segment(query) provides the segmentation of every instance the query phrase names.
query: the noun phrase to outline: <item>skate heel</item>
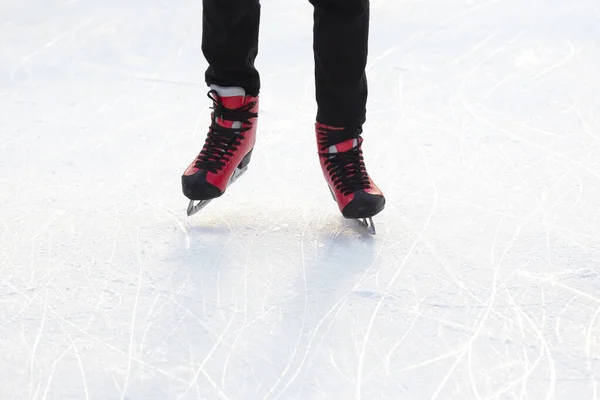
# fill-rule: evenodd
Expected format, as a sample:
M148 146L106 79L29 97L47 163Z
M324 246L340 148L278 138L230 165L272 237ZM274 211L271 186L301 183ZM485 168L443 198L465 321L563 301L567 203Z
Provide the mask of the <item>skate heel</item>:
M251 158L253 149L251 149L249 153L244 156L244 157L237 167L232 176L227 186L229 186L235 182L238 179L247 171Z
M244 157L240 163L237 168L240 169L247 169L249 163L250 163L252 155L253 149L251 149Z

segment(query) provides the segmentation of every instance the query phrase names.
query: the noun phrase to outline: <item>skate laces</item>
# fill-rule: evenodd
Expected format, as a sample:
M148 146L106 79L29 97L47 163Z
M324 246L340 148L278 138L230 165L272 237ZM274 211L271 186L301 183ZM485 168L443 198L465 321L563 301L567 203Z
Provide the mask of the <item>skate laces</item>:
M370 180L365 167L361 146L363 141L360 130L342 129L344 130L330 129L319 127L318 134L319 155L325 158L325 163L326 169L336 189L346 195L353 193L360 190L365 190L370 188ZM347 151L339 152L329 152L331 147L347 141L352 141L356 139L356 145Z
M259 116L251 111L255 103L246 104L237 109L231 109L224 106L219 95L214 89L208 92L208 97L213 101L211 125L204 146L195 163L196 168L215 173L225 167L237 149L241 144L244 138L244 132L250 130L251 126L243 126L244 125L250 125L250 119ZM217 119L230 122L240 122L242 126L236 127L226 127L219 124Z

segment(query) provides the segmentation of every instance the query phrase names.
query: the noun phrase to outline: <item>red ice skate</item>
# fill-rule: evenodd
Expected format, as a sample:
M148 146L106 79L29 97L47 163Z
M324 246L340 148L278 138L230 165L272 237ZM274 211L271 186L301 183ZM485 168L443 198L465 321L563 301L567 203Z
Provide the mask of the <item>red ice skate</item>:
M345 218L358 220L370 230L371 234L375 233L372 217L382 211L385 205L385 199L383 194L368 175L364 162L361 145L363 141L360 128L350 128L332 127L317 123L316 130L320 161L324 176L334 199L337 203L342 214Z
M247 96L243 88L235 87L225 87L211 86L208 96L213 102L210 128L203 147L201 151L184 172L182 176L182 189L184 194L190 201L187 211L188 216L200 211L212 200L223 195L228 187L247 170L256 138L256 129L258 113L258 97Z

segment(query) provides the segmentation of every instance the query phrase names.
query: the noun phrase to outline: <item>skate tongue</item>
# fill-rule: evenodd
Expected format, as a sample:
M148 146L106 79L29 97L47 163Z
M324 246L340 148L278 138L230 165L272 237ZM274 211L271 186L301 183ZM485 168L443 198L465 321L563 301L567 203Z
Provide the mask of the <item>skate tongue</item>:
M341 153L349 151L358 146L358 140L356 139L350 139L329 147L328 152L330 154Z
M210 88L211 90L215 90L219 96L224 107L231 109L237 109L243 106L245 102L245 90L241 87L226 87L215 85L211 85Z
M225 108L232 109L239 109L244 105L245 101L245 90L240 87L226 87L215 85L210 85L211 90L215 90L220 98L221 103ZM222 126L230 128L240 128L242 125L242 123L238 121L228 121L218 118L217 123Z
M353 139L348 139L336 144L331 146L327 149L327 153L332 154L341 153L346 152L358 147L359 143L357 138L351 138ZM345 128L338 127L328 126L317 122L316 127L318 135L318 138L323 138L327 136L330 132L343 131Z

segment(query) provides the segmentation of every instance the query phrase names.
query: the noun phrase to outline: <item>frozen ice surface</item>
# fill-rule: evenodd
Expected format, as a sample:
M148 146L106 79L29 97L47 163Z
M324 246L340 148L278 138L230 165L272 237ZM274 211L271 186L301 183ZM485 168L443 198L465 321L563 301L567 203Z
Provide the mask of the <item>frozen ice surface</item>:
M258 144L248 173L223 197L192 218L185 217L186 201L180 190L180 175L202 145L208 122L209 103L203 78L206 65L201 52L201 1L134 0L2 1L0 15L0 399L188 400L193 399L473 399L598 400L600 371L600 5L597 0L373 0L369 71L370 97L364 144L369 171L389 198L386 210L376 220L379 235L371 238L340 217L320 174L312 129L315 116L310 5L305 0L264 0L259 61L264 83Z

